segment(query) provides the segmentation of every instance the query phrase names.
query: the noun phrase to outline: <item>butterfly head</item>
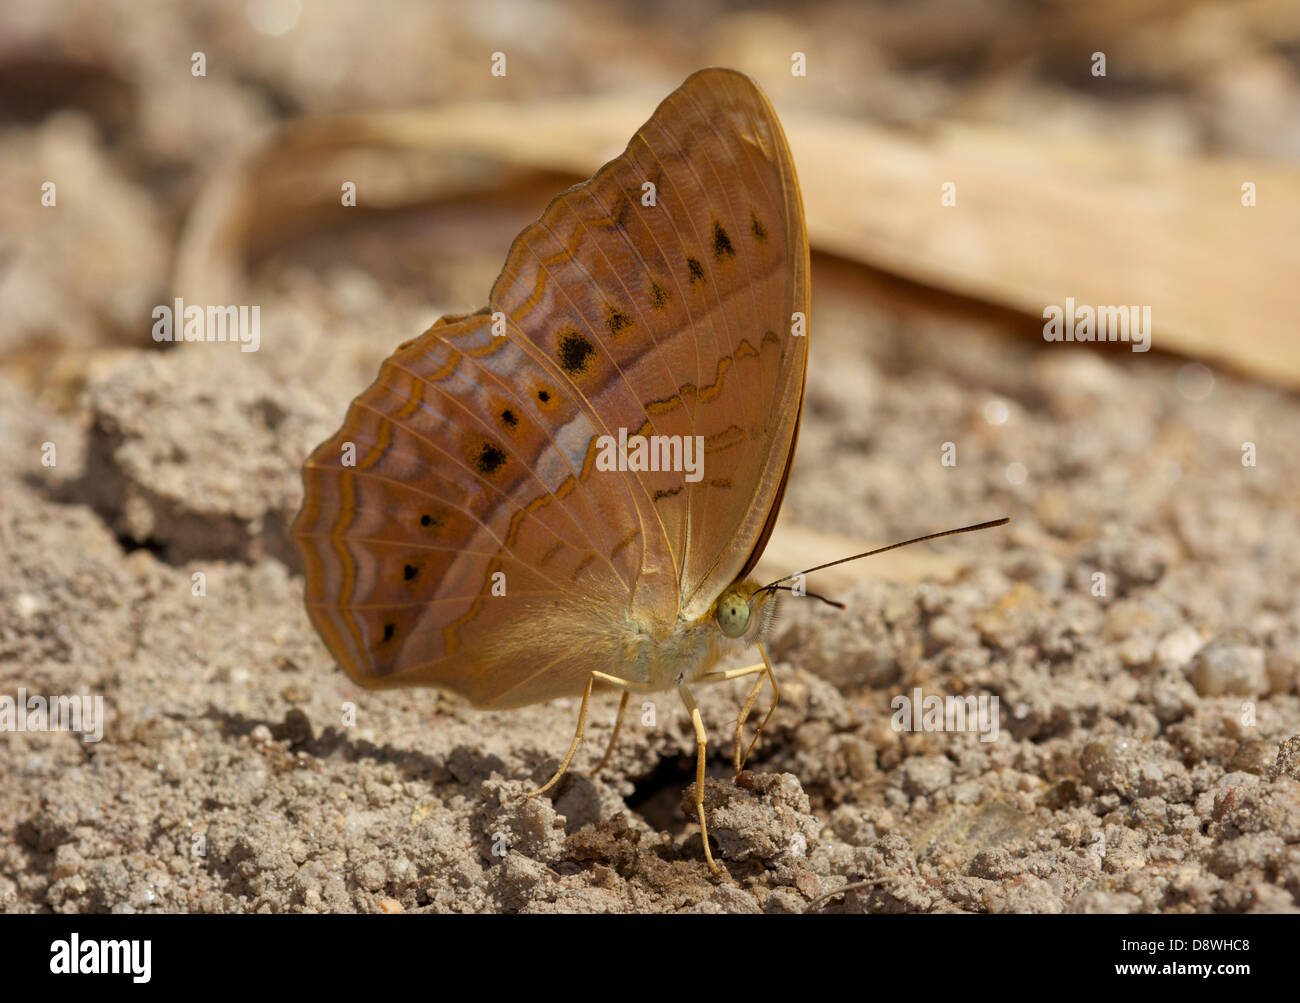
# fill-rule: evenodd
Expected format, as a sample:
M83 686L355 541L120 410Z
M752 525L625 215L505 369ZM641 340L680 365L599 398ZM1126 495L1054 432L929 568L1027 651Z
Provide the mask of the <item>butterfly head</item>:
M736 581L722 593L715 604L714 617L720 631L728 638L755 641L761 638L775 617L776 605L772 591L760 589L754 581Z

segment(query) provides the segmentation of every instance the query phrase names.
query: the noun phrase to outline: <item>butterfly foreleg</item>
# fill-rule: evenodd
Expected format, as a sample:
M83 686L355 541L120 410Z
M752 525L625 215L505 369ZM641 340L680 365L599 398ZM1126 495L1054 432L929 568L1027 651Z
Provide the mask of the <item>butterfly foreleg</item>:
M594 670L588 680L581 702L576 731L568 751L557 771L546 784L524 796L526 799L541 795L557 783L566 772L581 743L585 730L590 698L594 684L599 681L625 689L614 734L611 738L610 750L622 719L622 713L628 699L627 682L614 676ZM609 754L608 750L606 755L598 765L597 770L603 765Z
M745 764L755 745L779 703L779 689L775 675L763 646L760 642L756 646L763 660L762 668L764 675L759 677L752 688L740 715L737 726L734 764L737 775L743 770ZM772 702L762 720L758 725L743 755L740 754L740 746L741 730L759 693L764 677L769 681L772 689Z
M592 776L597 775L604 769L612 755L620 731L631 694L630 690L624 689L617 712L612 733L603 756L591 771Z
M678 684L679 693L690 715L697 741L697 766L695 804L701 831L701 838L705 856L711 871L715 874L720 873L720 869L714 861L709 847L707 827L703 802L707 740L707 736L698 707L688 688L683 684Z
M733 754L733 765L737 775L741 772L759 737L779 703L779 688L769 660L761 644L756 644L763 662L750 666L728 670L709 672L700 677L700 681L711 682L728 680L761 673L750 689L737 721ZM758 726L753 737L742 755L741 750L743 727L756 701L765 680L771 683L773 694L772 702L765 716Z
M735 733L735 740L733 754L733 764L737 777L741 773L744 763L752 749L762 726L760 725L754 736L742 755L742 745L743 727L760 693L766 678L763 672L763 666L759 664L758 669L759 673L751 687L738 717Z
M765 666L762 662L754 665L733 669L708 672L700 677L700 682L719 682L759 674L758 678L754 681L737 722L734 741L733 764L737 775L741 770L741 748L743 723L747 718L765 679Z

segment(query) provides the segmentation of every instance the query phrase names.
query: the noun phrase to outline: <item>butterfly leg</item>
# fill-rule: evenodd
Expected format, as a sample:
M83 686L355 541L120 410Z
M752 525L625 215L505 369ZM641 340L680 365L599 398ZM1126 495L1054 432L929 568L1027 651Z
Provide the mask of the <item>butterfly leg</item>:
M735 765L737 774L741 772L758 739L778 705L780 693L776 678L767 655L761 643L755 644L763 660L763 668L765 675L759 677L751 691L741 713L737 727L737 741ZM766 714L758 726L743 756L739 754L740 731L757 697L764 677L770 682L772 690L772 702Z
M525 795L525 799L539 796L556 784L566 772L581 743L585 730L589 703L594 683L600 681L626 689L627 682L618 678L598 671L593 671L586 686L581 703L576 731L570 747L559 768L549 781L541 787ZM629 694L624 693L624 704Z
M755 668L760 673L754 682L743 705L737 721L733 757L733 763L737 777L742 772L744 764L750 753L761 729L761 724L743 755L741 750L744 724L748 717L766 679L763 666L759 665Z
M737 775L741 772L759 737L774 712L779 701L779 688L770 662L762 645L757 644L763 663L731 670L709 672L700 677L701 681L722 681L762 673L751 688L739 716L736 729L733 762ZM742 756L741 751L742 729L761 690L764 680L771 682L773 693L772 703Z
M691 693L684 684L679 684L678 689L682 699L689 712L697 740L697 760L695 804L701 831L701 836L705 857L712 872L717 875L721 870L714 861L709 847L706 818L703 804L707 737L699 710Z
M733 760L736 774L740 774L742 765L741 751L743 723L747 718L765 679L764 675L759 675L748 695L738 720L735 734ZM708 672L700 677L700 682L719 682L766 672L766 667L763 662L754 665L734 669Z
M598 775L606 765L612 754L622 725L625 713L631 694L630 690L624 690L615 719L613 730L604 754L600 760L591 771L592 776Z

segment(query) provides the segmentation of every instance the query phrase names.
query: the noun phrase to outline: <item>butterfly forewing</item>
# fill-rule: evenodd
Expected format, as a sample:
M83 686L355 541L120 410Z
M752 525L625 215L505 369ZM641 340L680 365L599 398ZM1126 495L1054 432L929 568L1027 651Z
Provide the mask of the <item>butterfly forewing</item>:
M792 316L807 312L807 247L800 196L789 151L772 107L748 77L724 69L698 72L665 101L619 156L590 181L555 198L540 220L517 238L492 295L493 308L505 311L545 361L553 362L607 433L703 437L703 467L689 480L679 471L638 473L634 497L646 526L661 537L642 541L649 567L666 551L678 578L671 615L700 616L744 567L775 503L794 436L806 369L807 339L792 334Z

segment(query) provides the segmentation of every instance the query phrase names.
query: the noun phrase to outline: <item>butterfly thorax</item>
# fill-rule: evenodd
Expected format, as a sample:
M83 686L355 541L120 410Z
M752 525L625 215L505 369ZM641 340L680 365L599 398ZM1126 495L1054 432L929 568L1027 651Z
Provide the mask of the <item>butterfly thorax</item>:
M751 581L739 581L729 586L712 605L706 615L692 620L680 617L670 630L658 637L645 632L629 650L630 659L612 673L654 691L670 689L681 683L694 681L714 668L720 661L743 653L744 649L759 641L772 624L777 605L771 599L772 593L760 591L758 585ZM737 602L748 610L743 632L735 634L735 615L728 621L726 610L735 610Z

